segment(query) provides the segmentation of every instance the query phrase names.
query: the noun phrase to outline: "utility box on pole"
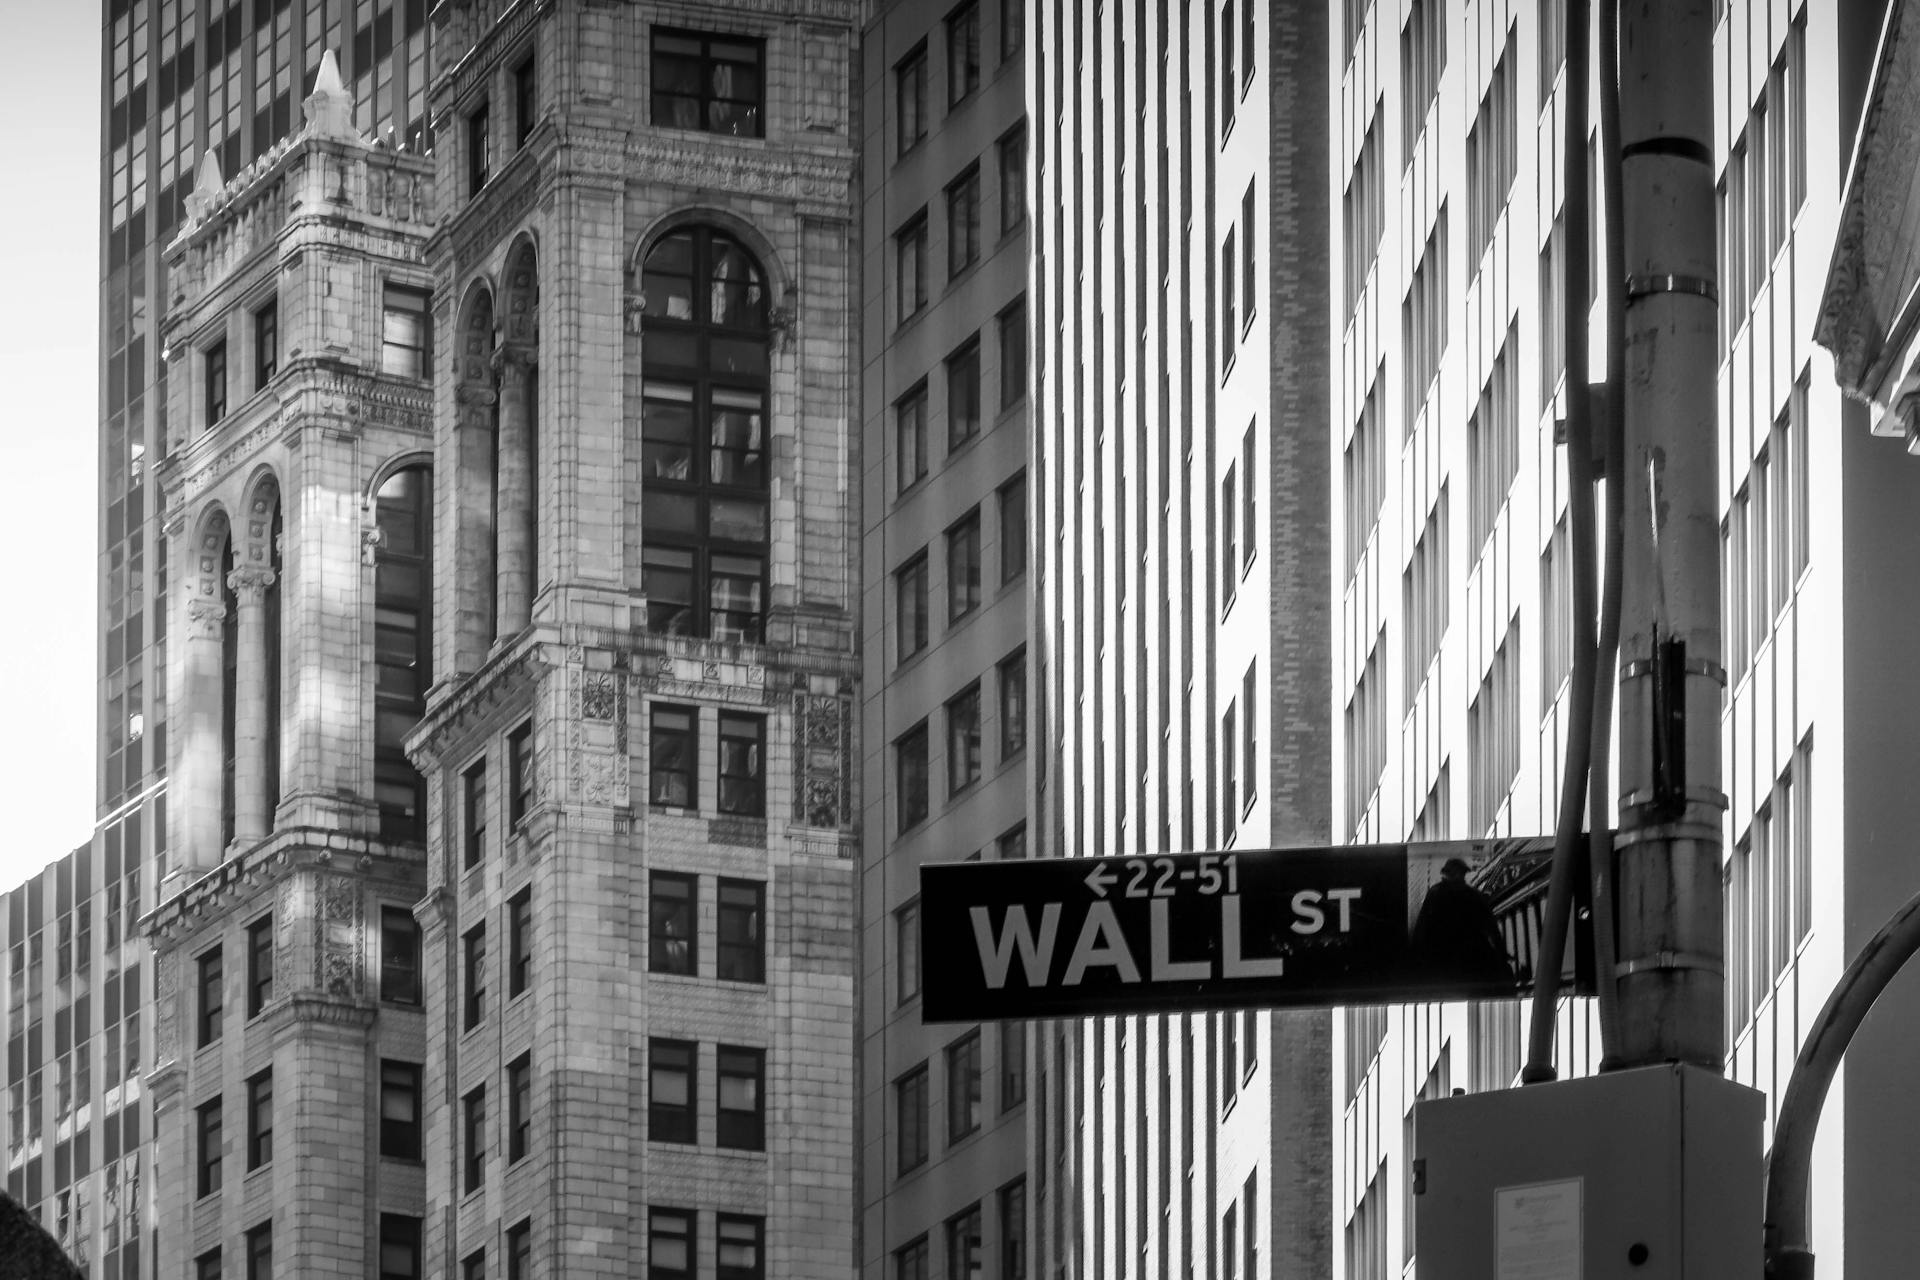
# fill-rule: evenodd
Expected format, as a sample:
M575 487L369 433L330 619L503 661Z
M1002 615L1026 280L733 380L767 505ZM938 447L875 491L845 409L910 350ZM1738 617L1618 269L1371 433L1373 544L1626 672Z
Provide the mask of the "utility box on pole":
M1572 1081L1422 1102L1415 1109L1413 1180L1417 1280L1759 1280L1762 1262L1762 1094L1697 1067L1673 1063Z

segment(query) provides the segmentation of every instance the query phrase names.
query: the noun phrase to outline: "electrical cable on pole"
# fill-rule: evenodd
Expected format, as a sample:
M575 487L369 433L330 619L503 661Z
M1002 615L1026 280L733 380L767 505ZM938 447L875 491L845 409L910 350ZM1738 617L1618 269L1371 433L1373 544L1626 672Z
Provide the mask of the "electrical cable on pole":
M1587 132L1588 0L1568 0L1565 126L1562 149L1567 264L1562 302L1565 356L1566 440L1569 480L1569 552L1573 602L1571 619L1572 661L1568 698L1569 723L1555 831L1556 840L1540 952L1535 964L1528 1055L1520 1080L1528 1084L1554 1081L1555 1012L1578 868L1592 744L1595 735L1594 704L1597 672L1594 633L1595 604L1592 451L1587 383L1588 203L1585 136Z

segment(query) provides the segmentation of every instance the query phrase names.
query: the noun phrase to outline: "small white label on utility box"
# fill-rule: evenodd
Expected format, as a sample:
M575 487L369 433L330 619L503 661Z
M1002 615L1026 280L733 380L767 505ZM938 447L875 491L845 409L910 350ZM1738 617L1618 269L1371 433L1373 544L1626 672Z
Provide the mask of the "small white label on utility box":
M1497 1188L1497 1280L1581 1280L1581 1179Z

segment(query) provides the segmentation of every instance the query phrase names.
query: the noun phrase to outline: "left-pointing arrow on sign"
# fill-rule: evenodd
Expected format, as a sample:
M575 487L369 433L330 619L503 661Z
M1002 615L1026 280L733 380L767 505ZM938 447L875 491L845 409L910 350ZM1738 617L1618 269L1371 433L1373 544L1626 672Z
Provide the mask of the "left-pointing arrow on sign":
M1085 882L1099 898L1104 898L1107 887L1118 882L1119 876L1106 868L1105 863L1100 863L1085 878Z

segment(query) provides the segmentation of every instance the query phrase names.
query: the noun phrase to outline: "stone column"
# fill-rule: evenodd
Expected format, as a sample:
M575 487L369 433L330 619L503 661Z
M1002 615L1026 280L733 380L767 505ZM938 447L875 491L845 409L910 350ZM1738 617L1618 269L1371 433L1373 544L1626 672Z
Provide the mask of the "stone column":
M184 741L173 803L183 806L184 861L190 867L212 867L222 860L222 794L223 788L221 640L226 608L219 598L202 596L188 600L185 650L186 698L173 698L173 707L184 709Z
M509 639L528 626L534 581L534 495L532 415L528 397L531 369L537 355L531 344L516 343L503 345L495 355L499 400L498 424L499 438L497 485L498 526L496 571L496 639Z
M496 482L492 463L497 397L491 386L469 381L458 388L452 513L454 525L454 673L466 674L480 669L494 634L495 625L493 543L493 500Z
M267 763L268 660L265 596L275 577L272 570L260 565L232 570L227 583L234 590L238 604L235 697L235 843L246 846L265 837L269 830Z

